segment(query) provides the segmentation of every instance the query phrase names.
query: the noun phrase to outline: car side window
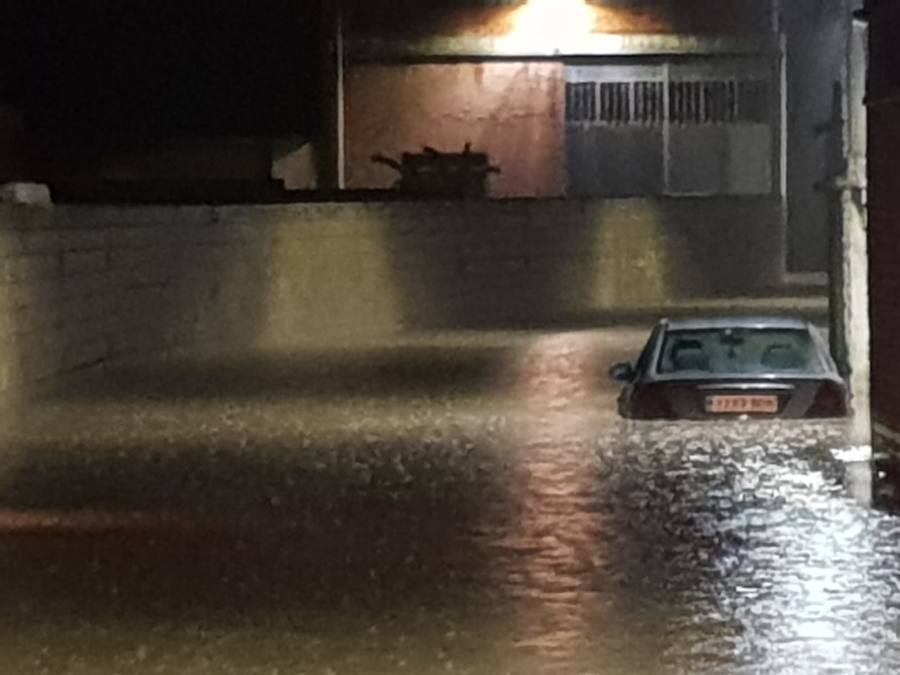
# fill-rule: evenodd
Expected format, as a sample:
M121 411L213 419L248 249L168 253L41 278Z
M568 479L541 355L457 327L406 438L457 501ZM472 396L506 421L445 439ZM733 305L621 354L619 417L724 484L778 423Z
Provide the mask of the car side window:
M653 330L638 359L636 366L636 374L642 374L648 371L651 367L654 354L661 330L661 328L658 324Z

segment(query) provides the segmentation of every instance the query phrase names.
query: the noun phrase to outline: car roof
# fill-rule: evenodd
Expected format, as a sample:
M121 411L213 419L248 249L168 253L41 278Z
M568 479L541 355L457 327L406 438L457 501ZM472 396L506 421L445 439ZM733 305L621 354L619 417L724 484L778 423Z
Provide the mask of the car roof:
M801 317L779 316L740 316L720 317L701 317L674 319L663 319L661 323L665 325L667 330L715 330L731 328L758 329L784 329L807 330L811 324Z

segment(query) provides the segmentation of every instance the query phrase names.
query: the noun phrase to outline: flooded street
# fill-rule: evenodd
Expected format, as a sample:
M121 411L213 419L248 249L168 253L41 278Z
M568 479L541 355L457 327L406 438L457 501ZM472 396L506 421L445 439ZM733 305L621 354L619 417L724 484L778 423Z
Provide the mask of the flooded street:
M892 673L900 670L900 518L852 498L846 484L847 467L834 454L845 446L843 425L834 422L632 423L617 418L608 366L637 353L644 332L609 330L510 336L445 337L373 351L259 357L113 373L33 407L7 435L0 471L0 650L3 673L137 674L552 673Z

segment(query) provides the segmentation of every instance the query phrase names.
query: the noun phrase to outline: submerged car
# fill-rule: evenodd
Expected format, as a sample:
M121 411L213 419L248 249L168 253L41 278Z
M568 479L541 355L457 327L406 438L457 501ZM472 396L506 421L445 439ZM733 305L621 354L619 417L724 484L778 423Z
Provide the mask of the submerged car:
M712 318L684 320L662 320L655 327L636 363L619 363L610 370L610 377L625 384L618 399L619 413L625 418L642 419L794 418L837 418L846 416L848 409L847 387L830 354L827 342L814 325L802 319L786 318Z

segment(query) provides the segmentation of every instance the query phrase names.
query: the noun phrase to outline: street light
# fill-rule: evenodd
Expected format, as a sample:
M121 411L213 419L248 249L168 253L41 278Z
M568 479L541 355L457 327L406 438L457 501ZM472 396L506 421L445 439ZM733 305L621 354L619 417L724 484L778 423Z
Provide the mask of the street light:
M508 48L516 48L525 53L558 51L561 44L570 44L575 40L589 36L593 31L595 20L595 13L585 0L529 0L526 4L517 10L513 16L511 33L504 39L504 45Z

